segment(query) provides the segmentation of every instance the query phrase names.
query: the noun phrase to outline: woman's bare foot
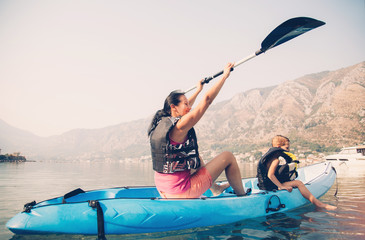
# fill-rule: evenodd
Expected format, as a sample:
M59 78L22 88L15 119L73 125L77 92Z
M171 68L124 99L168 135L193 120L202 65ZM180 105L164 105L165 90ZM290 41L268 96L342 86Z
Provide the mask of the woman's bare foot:
M231 185L228 183L223 184L219 185L215 183L214 182L210 189L213 195L213 196L217 196L219 195L226 189Z

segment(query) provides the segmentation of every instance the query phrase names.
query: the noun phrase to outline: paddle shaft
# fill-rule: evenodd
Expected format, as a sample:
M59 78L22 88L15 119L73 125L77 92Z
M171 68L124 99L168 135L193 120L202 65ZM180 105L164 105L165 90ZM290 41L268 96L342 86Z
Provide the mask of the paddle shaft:
M257 51L253 54L250 55L245 58L242 59L235 63L234 67L230 69L233 71L235 67L236 67L248 61L262 53L259 49L258 51ZM203 84L209 83L211 80L223 74L224 71L223 70L211 76L205 78L200 82ZM185 91L185 94L195 89L197 87L195 86Z
M296 17L298 18L293 18L286 21L274 29L264 40L261 44L261 49L257 51L253 54L237 62L231 70L231 71L236 67L249 60L263 53L272 48L282 44L302 34L325 24L324 22L312 18L304 17ZM201 81L201 84L209 83L213 79L221 75L225 71L220 71L214 75L206 78ZM195 86L184 92L186 93L196 88Z

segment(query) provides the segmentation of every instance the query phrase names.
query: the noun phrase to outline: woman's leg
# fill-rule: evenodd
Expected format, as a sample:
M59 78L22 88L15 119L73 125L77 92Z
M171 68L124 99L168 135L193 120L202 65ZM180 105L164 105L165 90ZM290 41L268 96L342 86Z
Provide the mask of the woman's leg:
M303 197L307 199L316 206L319 207L324 208L328 210L333 210L337 208L337 207L327 204L323 203L319 200L313 196L313 195L300 180L295 180L291 181L283 183L284 187L285 186L297 187L301 193Z
M223 152L206 164L206 168L210 174L212 178L213 182L215 181L224 170L228 181L238 196L242 196L246 194L243 187L240 171L236 160L233 154L229 152Z
M210 186L211 193L212 191L213 196L217 196L219 195L226 189L231 185L228 183L218 185L217 183L213 181L213 183L211 187ZM205 167L205 165L206 165L204 161L200 158L201 160L201 167Z

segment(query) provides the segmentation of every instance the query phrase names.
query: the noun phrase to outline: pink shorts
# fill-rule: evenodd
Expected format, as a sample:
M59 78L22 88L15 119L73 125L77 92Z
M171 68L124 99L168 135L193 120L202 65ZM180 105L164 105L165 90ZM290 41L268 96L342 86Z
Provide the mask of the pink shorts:
M212 185L212 178L210 174L206 168L205 167L201 167L197 172L192 175L190 179L191 187L186 191L182 193L176 194L171 194L160 191L159 190L160 195L164 198L198 198L209 189Z

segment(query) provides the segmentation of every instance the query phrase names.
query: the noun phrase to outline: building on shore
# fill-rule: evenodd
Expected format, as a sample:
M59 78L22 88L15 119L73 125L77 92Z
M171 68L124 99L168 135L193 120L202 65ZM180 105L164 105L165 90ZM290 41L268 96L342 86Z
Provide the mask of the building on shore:
M8 154L2 155L1 152L1 148L0 150L0 162L25 162L26 160L25 156L21 156L21 153L19 152L15 152L12 154Z

